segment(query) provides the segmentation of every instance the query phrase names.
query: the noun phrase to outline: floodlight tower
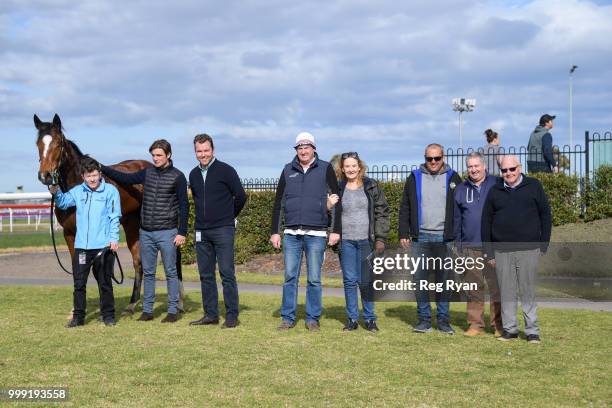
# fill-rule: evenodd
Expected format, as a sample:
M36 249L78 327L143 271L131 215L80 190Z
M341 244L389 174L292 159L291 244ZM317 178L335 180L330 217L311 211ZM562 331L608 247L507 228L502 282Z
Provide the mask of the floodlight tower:
M463 112L470 112L474 110L476 103L476 99L457 98L452 99L453 111L459 112L459 139L460 143L459 147L463 150L463 138L462 134L463 122L463 117L462 119Z
M572 65L569 72L569 140L570 150L572 150L573 142L573 72L579 67L576 65Z

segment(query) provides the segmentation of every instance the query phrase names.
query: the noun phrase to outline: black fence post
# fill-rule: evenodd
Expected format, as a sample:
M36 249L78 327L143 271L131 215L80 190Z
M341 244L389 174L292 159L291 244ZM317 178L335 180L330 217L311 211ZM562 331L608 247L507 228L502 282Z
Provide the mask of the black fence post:
M590 168L589 151L589 130L585 131L585 142L584 146L585 152L585 175L588 181Z

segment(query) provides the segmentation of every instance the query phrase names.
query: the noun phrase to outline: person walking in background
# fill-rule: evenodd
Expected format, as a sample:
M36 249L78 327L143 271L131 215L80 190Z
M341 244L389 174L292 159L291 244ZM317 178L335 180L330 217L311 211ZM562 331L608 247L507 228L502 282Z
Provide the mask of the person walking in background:
M154 166L132 173L124 173L107 166L102 167L103 173L122 184L142 184L144 188L141 212L140 251L144 280L143 312L137 321L153 321L153 308L155 300L155 277L157 266L157 256L160 251L166 276L168 296L168 313L161 323L175 323L178 319L178 309L180 290L176 263L177 257L177 247L184 244L187 231L188 213L187 181L183 173L174 167L171 159L172 151L170 143L162 139L153 142L149 149Z
M206 134L201 134L194 137L194 147L196 158L200 163L189 173L189 180L195 206L195 244L198 268L200 277L202 301L204 315L201 319L190 322L190 325L207 325L219 323L218 298L215 270L218 261L223 290L223 295L226 312L223 328L235 328L238 324L239 302L238 289L235 276L234 261L235 220L246 203L246 195L237 173L233 167L217 159L214 155L214 143L212 137Z
M486 137L487 144L478 150L483 154L485 160L486 168L489 174L495 176L499 176L499 162L501 158L500 151L500 141L498 133L491 129L487 129L484 133Z
M425 150L425 161L418 170L413 170L406 181L399 212L399 233L400 243L403 248L409 249L413 240L412 252L414 257L446 258L449 254L447 243L453 240L453 232L454 188L461 183L461 179L457 173L444 163L443 147L435 142L427 146ZM416 293L418 321L413 330L418 333L432 332L429 291L416 289ZM437 317L437 326L439 331L453 335L455 330L450 326L449 303L449 291L445 289L436 293ZM433 270L436 283L446 283L448 270L438 265L430 270L419 266L414 276L418 288L423 281L429 281L429 272Z
M281 322L277 329L286 330L295 327L299 278L301 266L302 255L305 254L307 262L306 313L306 328L311 332L320 330L319 321L322 311L321 267L323 263L326 246L328 225L333 226L327 243L331 246L337 244L340 238L341 220L339 208L333 207L329 215L327 206L328 194L338 194L338 183L332 165L318 158L314 136L307 132L301 132L296 138L294 146L297 154L290 163L286 164L279 178L273 210L270 242L275 249L281 249L281 223L284 218L284 236L282 240L285 268L281 310Z
M538 125L531 134L528 143L528 156L527 160L528 172L533 173L538 172L549 173L553 172L558 173L557 161L554 159L553 148L553 140L550 131L553 127L553 120L557 117L545 114L541 117Z
M466 159L468 178L456 187L454 195L454 245L459 254L475 260L483 257L481 235L481 224L483 207L490 190L497 182L498 178L487 173L486 160L480 152L473 152L468 155ZM486 262L478 264L474 262L470 267L466 266L464 277L464 282L473 283L477 285L477 290L467 291L467 321L469 328L463 335L471 337L483 334L485 327L484 315L485 285L489 287L490 299L490 324L497 338L502 335L501 305L499 299L499 290L494 268ZM478 267L482 264L483 268Z
M537 318L536 289L536 274L539 257L547 251L552 229L552 216L548 198L539 180L522 175L520 162L516 156L503 156L500 169L503 179L492 187L485 203L482 218L482 239L484 244L486 257L495 269L501 293L503 333L497 340L506 341L518 338L519 330L517 315L518 303L517 299L520 293L526 338L529 343L540 343L540 334Z
M358 328L359 311L358 304L358 292L360 292L363 311L364 324L367 331L375 332L379 331L376 321L375 307L371 284L371 270L368 258L375 249L377 254L383 254L390 227L390 210L383 191L376 181L365 176L366 168L364 163L360 158L357 152L348 152L341 155L336 172L340 180L339 195L330 195L330 207L337 202L337 206L341 207L342 221L340 248L340 261L342 270L346 305L347 321L344 327L343 331L352 331Z

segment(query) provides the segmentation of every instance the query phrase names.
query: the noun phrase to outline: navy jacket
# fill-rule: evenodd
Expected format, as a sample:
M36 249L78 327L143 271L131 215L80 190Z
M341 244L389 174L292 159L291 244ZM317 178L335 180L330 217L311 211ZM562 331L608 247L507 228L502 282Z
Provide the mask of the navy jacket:
M327 210L327 193L338 194L339 190L335 173L330 163L319 159L315 152L315 160L305 173L296 156L293 160L285 166L281 174L277 188L272 218L271 234L278 234L283 223L286 228L317 230L327 230L328 226L332 224L332 232L340 234L341 230L341 211L339 206L335 206L331 211Z
M421 182L422 178L421 170L417 170L412 171L405 183L403 197L400 206L398 225L399 227L399 239L410 238L413 240L418 240L419 231L421 223ZM450 168L446 173L447 181L446 208L444 232L444 241L451 241L453 238L453 212L454 208L453 201L453 189L462 182L459 175Z
M454 240L458 248L469 247L480 247L482 242L481 235L481 225L483 208L488 194L491 188L498 182L498 178L488 174L479 187L478 191L469 179L464 181L456 187L454 194L454 219L453 223L454 231Z
M552 223L551 209L545 192L540 182L536 179L523 175L523 179L519 185L513 189L505 187L502 179L492 187L487 197L483 211L482 224L482 238L485 252L490 257L494 256L494 250L507 251L525 250L539 248L542 252L546 252L551 237Z
M195 230L201 230L225 226L234 226L236 218L246 203L246 195L236 171L233 167L216 159L208 168L205 182L204 182L199 165L192 169L189 175L189 182L195 205Z

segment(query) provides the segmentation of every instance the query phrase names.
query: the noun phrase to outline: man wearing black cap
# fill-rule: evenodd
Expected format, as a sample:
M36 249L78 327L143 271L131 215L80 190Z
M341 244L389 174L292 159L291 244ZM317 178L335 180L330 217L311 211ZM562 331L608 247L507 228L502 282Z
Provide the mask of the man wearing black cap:
M549 173L553 172L557 173L558 169L557 164L553 156L552 139L550 132L553 127L553 121L556 116L552 116L548 114L543 114L540 119L539 124L530 135L528 146L528 159L527 157L528 171L531 173L540 172Z

